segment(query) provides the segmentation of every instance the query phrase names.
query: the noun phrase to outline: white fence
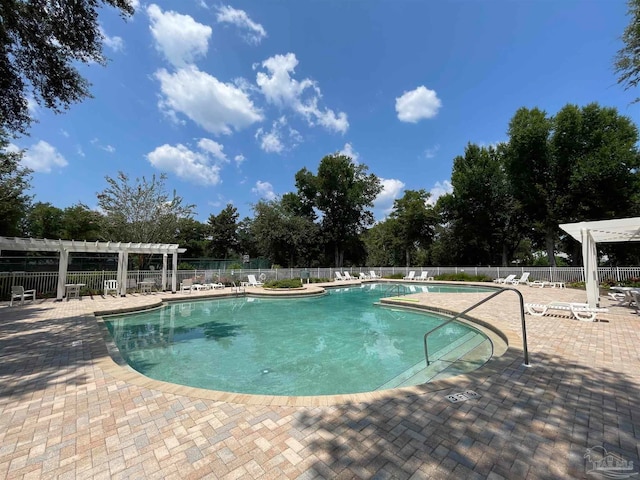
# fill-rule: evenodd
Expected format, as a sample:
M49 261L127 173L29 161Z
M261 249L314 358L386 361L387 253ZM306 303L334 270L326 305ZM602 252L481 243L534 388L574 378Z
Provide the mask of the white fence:
M387 276L400 274L405 275L412 270L418 275L423 271L427 271L429 276L464 272L471 275L482 275L492 278L504 277L511 274L519 276L525 271L530 272L530 280L537 280L572 282L584 282L584 272L582 267L418 267L360 267L344 268L337 271L347 271L357 277L359 273L369 273L372 269L378 276ZM178 270L177 275L177 284L188 278L193 278L205 283L220 281L225 283L247 281L247 274L253 274L257 277L263 276L266 280L292 278L308 278L333 279L336 268L290 268L284 269L202 270ZM0 299L8 299L12 285L21 285L28 289L35 289L40 297L55 297L58 277L58 272L17 272L0 272ZM101 294L105 280L116 279L116 271L89 271L85 272L67 272L67 283L85 283L83 294L90 293ZM640 267L599 267L599 277L601 281L609 279L615 282L621 282L635 278L640 278ZM140 281L154 278L157 288L160 288L162 271L128 271L128 288L135 289ZM167 284L170 289L172 278L172 272L167 273Z

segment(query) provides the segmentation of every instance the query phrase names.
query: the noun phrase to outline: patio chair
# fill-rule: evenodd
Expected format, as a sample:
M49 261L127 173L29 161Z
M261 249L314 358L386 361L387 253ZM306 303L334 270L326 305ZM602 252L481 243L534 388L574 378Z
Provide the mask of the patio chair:
M369 275L371 279L377 279L382 278L376 274L375 271L371 270Z
M365 273L361 272L359 274L359 279L362 280L367 280L371 277Z
M117 296L119 292L119 285L117 280L105 280L104 283L104 294L105 298L107 296L109 292L113 292Z
M256 279L255 275L251 274L249 274L248 276L247 274L248 282L248 286L255 287L263 286L265 284L264 283L257 280Z
M335 276L335 280L338 281L343 281L346 279L344 278L343 278L340 272L336 271L334 272Z
M356 279L352 277L349 272L344 272L344 276L343 274L344 279L348 281L354 280Z
M521 283L525 283L529 284L528 279L530 275L530 272L523 272L522 276L518 279L513 279L509 282L513 285L517 285Z
M193 289L193 279L184 279L180 284L180 293L187 292L191 293Z
M515 273L504 278L500 278L494 279L494 283L504 284L511 283L515 278L516 277Z
M25 290L23 286L11 286L11 295L10 306L13 306L14 299L20 299L20 305L24 305L24 301L29 297L35 301L36 297L36 290L34 289L29 290Z
M433 281L434 279L433 277L429 277L428 275L428 271L422 271L420 276L416 278L418 279L416 280L423 281Z
M585 321L596 321L597 313L605 313L609 310L605 308L591 307L585 303L555 302L551 302L547 304L542 304L526 303L525 307L528 313L535 316L543 316L551 310L557 310L570 312L576 320Z
M403 280L414 280L415 278L415 271L410 271L408 275L404 277L403 276Z

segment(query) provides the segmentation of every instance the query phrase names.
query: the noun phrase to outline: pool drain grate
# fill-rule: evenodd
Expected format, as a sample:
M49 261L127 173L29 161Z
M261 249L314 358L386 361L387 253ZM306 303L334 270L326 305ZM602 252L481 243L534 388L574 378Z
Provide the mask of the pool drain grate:
M481 395L471 390L469 390L464 392L447 395L444 397L452 403L456 403L468 400L473 398L477 398L481 397Z

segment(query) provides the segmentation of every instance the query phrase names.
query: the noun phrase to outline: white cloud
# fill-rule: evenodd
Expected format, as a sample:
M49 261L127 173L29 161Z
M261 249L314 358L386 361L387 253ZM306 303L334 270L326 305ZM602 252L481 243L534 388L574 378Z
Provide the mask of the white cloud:
M64 167L68 165L68 163L64 157L53 146L43 140L26 149L22 158L22 164L26 167L31 169L35 172L48 173L55 167Z
M241 167L239 166L247 159L241 154L239 154L234 157L234 161L235 161L237 167Z
M351 143L345 143L343 149L339 151L340 154L348 156L352 159L354 163L357 163L359 158L359 154L354 150Z
M122 38L118 36L109 36L100 25L99 27L99 32L102 37L102 40L105 46L116 52L123 50L124 46L124 42Z
M289 53L285 55L275 55L262 62L261 66L268 72L257 72L256 83L268 102L282 108L289 108L304 117L310 126L314 126L316 123L331 131L345 133L349 126L346 113L342 112L335 113L332 109L322 109L318 106L318 102L322 95L320 90L315 81L307 78L299 81L291 77L298 63L295 54Z
M140 5L140 4L139 0L129 0L129 2L133 8L137 11Z
M84 157L85 157L85 154L81 146L79 145L77 145L76 148L76 152L79 156Z
M220 174L221 166L215 162L216 157L219 161L221 159L211 150L216 151L205 139L201 139L198 144L200 151L194 151L181 144L174 146L166 144L158 147L153 151L146 155L147 158L152 165L160 170L172 172L181 178L194 183L204 185L218 185L221 181ZM220 148L218 152L222 153L222 146L218 144Z
M375 199L374 204L377 208L382 208L389 211L392 208L394 200L399 196L405 186L403 182L397 179L388 179L380 178L382 190Z
M278 153L295 148L302 140L300 133L296 130L288 126L286 118L283 116L273 122L272 127L270 131L266 131L260 127L256 132L255 137L260 143L261 149L268 153ZM284 131L288 128L288 132Z
M227 5L218 7L217 20L220 23L229 23L234 25L245 32L243 38L249 43L258 44L268 35L262 25L255 22L250 19L245 11L232 8L231 6Z
M252 188L252 192L267 200L273 200L276 198L276 194L274 193L272 185L268 182L256 181L256 187Z
M205 138L201 138L198 143L198 146L200 149L209 153L215 158L224 162L228 162L226 155L223 151L224 146L212 140Z
M162 53L171 64L177 67L182 67L193 62L198 58L206 55L208 48L208 42L212 32L211 27L198 23L190 15L183 15L173 11L162 11L156 4L151 4L147 9L147 13L150 19L150 29L156 43L157 50Z
M65 129L61 128L60 131L60 132L64 137L69 138L70 136L70 134Z
M424 153L425 158L429 159L434 158L439 150L440 146L441 145L435 145L435 146L431 148L427 148Z
M177 119L177 113L182 113L207 131L216 134L231 134L233 129L238 130L262 119L262 115L244 91L232 85L221 82L213 76L199 70L194 65L171 73L161 68L154 76L160 81L162 95L158 106L171 118Z
M436 116L442 104L435 91L429 89L424 86L418 86L415 90L404 92L402 96L396 98L396 110L398 114L398 119L404 122L417 123L419 120L432 118Z
M442 196L453 192L452 184L449 180L445 180L441 182L437 182L434 186L430 191L431 196L427 201L427 203L434 206L438 198Z

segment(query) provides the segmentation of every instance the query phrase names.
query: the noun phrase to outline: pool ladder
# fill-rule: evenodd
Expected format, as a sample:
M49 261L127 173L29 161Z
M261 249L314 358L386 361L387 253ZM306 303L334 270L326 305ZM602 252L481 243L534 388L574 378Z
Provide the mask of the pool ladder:
M393 284L395 285L391 285L384 293L384 296L398 296L405 295L411 293L407 286L400 284Z
M528 350L527 346L526 325L524 309L524 301L522 293L518 290L513 288L507 288L503 287L494 293L471 306L462 312L457 314L444 323L439 325L424 334L424 346L426 365L429 366L430 364L428 349L427 339L429 335L452 322L490 300L504 292L511 291L515 292L519 297L522 334L523 340L524 365L529 366Z

